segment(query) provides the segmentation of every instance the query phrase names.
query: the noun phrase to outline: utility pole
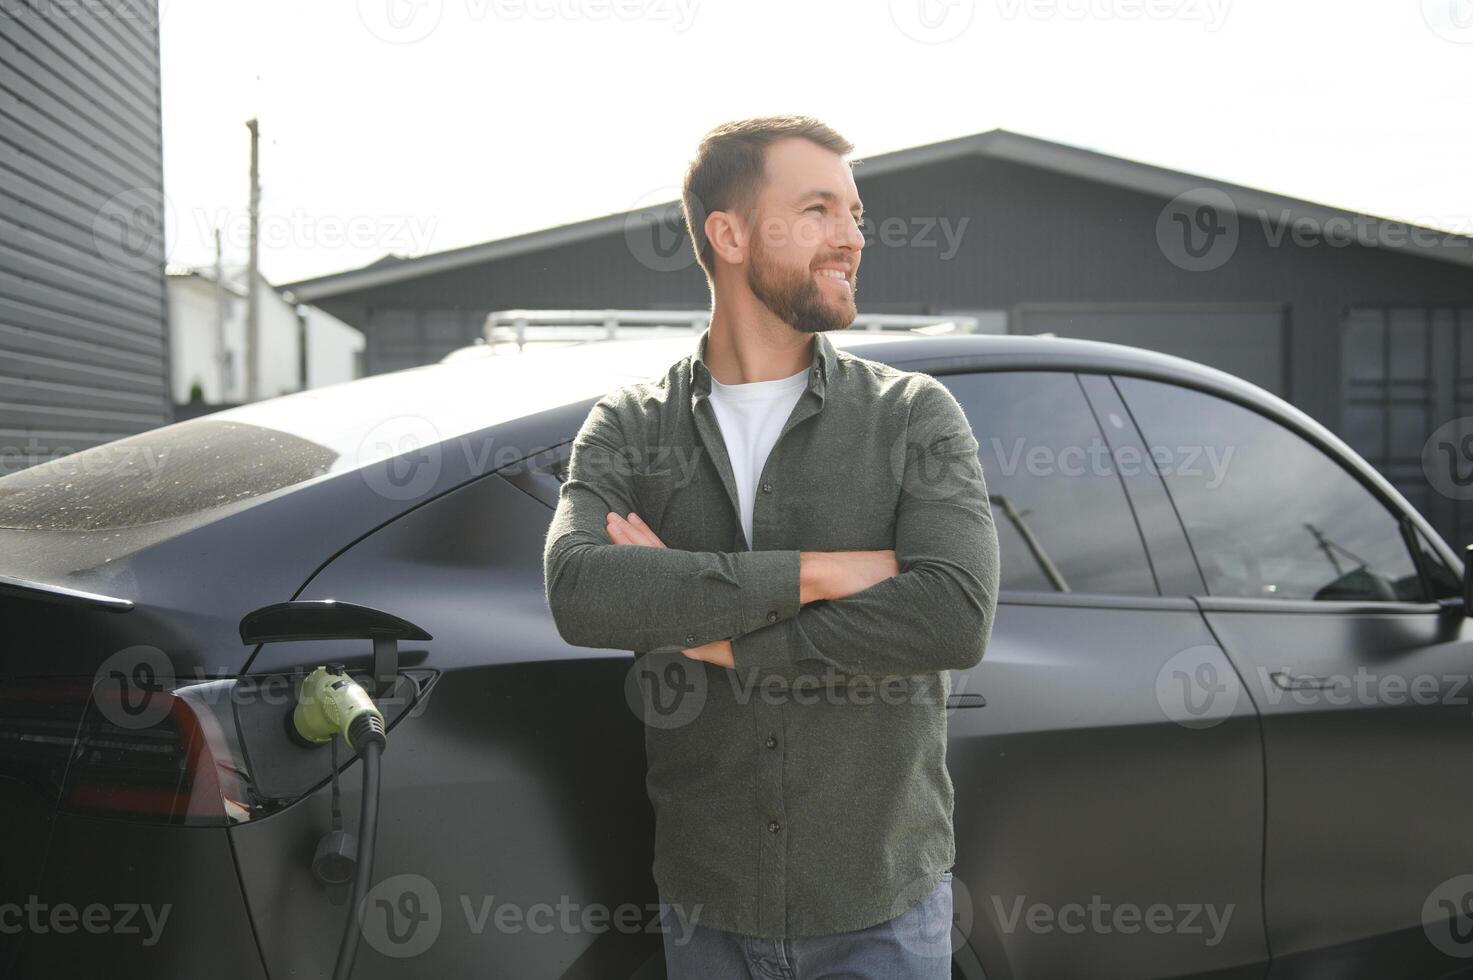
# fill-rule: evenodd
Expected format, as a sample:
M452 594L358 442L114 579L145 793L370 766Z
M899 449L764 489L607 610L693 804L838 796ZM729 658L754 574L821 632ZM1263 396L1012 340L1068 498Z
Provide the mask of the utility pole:
M258 160L259 146L259 133L257 120L253 117L245 123L250 133L250 186L248 219L249 223L249 247L247 281L247 316L245 346L245 402L255 401L258 396L259 301L258 284L259 206L260 193Z
M228 296L224 278L222 241L221 230L217 225L214 230L215 261L214 268L216 311L216 350L215 357L218 376L218 402L230 402L228 366L229 362L226 323L228 315Z

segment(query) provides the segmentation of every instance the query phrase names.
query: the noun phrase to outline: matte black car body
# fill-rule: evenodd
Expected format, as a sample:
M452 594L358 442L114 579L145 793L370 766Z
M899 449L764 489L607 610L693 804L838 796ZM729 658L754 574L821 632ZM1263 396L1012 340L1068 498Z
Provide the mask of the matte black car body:
M118 463L139 515L62 507L83 491L23 472L0 481L0 611L5 619L0 904L170 906L168 922L150 946L132 932L28 927L0 932L0 974L29 977L94 974L242 978L326 976L346 911L311 877L307 862L330 822L326 751L300 759L273 741L271 725L290 704L246 697L234 711L246 808L214 826L162 822L69 803L84 698L37 710L37 692L91 683L111 656L137 645L161 650L176 678L228 677L250 692L328 660L366 669L369 649L362 640L242 646L237 627L248 612L283 600L332 598L378 608L425 628L434 640L402 645L405 698L391 716L375 864L380 934L360 948L356 976L661 977L641 724L623 694L631 653L568 647L557 635L543 596L541 550L570 441L599 394L634 379L660 376L693 339L613 343L428 366L222 413L120 442L171 447L165 480L145 495L137 471ZM1423 920L1444 883L1473 868L1471 719L1466 706L1266 702L1255 676L1274 666L1294 683L1359 666L1452 679L1473 669L1473 632L1456 598L1462 560L1389 483L1324 428L1285 402L1221 372L1152 352L1092 342L1013 336L907 337L835 334L840 348L978 390L1016 380L1074 385L1113 445L1144 441L1114 378L1161 382L1243 406L1298 436L1354 477L1425 549L1414 557L1421 596L1397 601L1266 599L1211 595L1168 491L1159 477L1120 478L1130 537L1145 555L1158 595L1005 586L984 661L954 676L948 763L956 790L957 977L1441 977L1470 962L1433 944ZM1168 717L1159 687L1167 661L1183 652L1248 692L1199 724ZM343 757L343 804L351 830L357 817L357 767ZM579 914L636 907L640 928L615 928ZM572 919L497 917L502 902L522 912L563 902ZM301 471L264 479L255 462L300 457ZM997 500L995 520L1022 528L1028 516ZM197 486L161 487L189 462ZM991 422L968 411L984 444ZM82 481L89 495L119 483ZM1214 931L1207 910L1231 913Z

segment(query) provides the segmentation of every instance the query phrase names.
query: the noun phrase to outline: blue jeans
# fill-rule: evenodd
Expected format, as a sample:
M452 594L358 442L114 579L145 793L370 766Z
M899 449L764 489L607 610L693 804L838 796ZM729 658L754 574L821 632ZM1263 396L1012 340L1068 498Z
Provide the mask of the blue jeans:
M951 980L951 934L953 919L952 871L948 870L934 889L901 915L873 926L839 934L781 939L754 937L688 922L683 913L659 898L668 980L857 980Z

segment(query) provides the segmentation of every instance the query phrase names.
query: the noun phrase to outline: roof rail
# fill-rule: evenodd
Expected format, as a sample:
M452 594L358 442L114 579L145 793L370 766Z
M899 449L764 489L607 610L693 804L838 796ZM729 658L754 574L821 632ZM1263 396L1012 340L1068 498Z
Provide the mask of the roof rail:
M486 318L481 337L472 345L446 356L446 361L466 356L493 354L511 343L519 353L529 344L567 345L610 340L642 339L673 334L697 335L708 327L711 315L709 310L605 309L584 310L516 309L492 312ZM972 316L892 314L859 314L848 330L921 332L926 334L973 333L978 330L978 319Z

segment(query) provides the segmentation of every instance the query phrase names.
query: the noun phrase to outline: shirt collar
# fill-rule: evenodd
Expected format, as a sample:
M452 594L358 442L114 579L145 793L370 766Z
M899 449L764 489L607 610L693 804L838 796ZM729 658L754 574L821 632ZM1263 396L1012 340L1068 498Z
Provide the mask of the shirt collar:
M824 331L814 333L814 355L806 389L816 392L821 402L825 396L827 383L837 358L837 351ZM696 352L692 355L689 382L693 410L698 400L709 396L711 389L711 375L706 362L710 332L709 326L703 330L698 340Z

